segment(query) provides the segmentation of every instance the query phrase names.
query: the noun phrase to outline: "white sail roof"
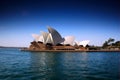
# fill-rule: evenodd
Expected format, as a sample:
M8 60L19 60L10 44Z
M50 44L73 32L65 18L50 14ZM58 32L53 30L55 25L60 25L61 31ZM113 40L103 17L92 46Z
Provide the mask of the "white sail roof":
M64 44L68 44L73 45L75 38L74 36L66 36L65 39Z
M32 36L37 43L39 39L39 35L35 34L32 34Z
M40 35L34 34L32 34L32 36L35 40L36 42L40 41L44 43L44 44L49 43L53 44L54 45L61 43L67 44L74 45L75 42L77 45L83 45L84 47L91 41L87 40L86 40L79 42L78 41L74 42L75 38L74 36L67 36L64 38L62 38L60 34L54 29L50 27L48 27L48 31L50 32L44 32L42 31Z
M87 40L86 40L79 42L78 46L79 45L83 45L84 47L91 41Z
M51 33L49 33L47 38L46 43L49 43L54 44L53 39L51 35Z
M45 32L42 31L41 33L43 37L43 43L46 44L46 41L48 37L49 33Z
M50 32L53 40L53 45L57 45L56 44L64 42L64 40L58 32L54 29L50 27L48 27L49 34Z
M41 35L40 34L38 41L43 42L44 40L43 36Z

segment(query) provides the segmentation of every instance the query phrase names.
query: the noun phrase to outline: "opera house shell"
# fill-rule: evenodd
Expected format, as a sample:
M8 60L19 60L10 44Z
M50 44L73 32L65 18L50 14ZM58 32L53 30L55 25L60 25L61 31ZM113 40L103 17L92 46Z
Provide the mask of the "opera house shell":
M77 43L76 41L77 45L82 45L83 47L87 47L85 46L91 41L87 40L82 41L78 42Z
M58 31L53 28L49 27L48 28L48 32L41 31L41 34L40 35L36 34L32 34L32 36L34 39L33 43L32 41L29 49L33 49L31 50L35 49L39 50L37 49L43 50L44 48L44 50L48 49L52 49L57 50L55 49L60 50L67 50L65 49L70 50L74 50L77 48L73 46L76 44L74 43L76 43L77 46L82 45L84 48L89 42L89 40L85 40L80 42L76 42L75 41L75 37L73 36L67 36L63 38ZM51 45L53 46L50 46ZM66 45L68 46L65 46Z
M65 41L65 39L61 37L61 35L54 29L50 27L48 27L49 34L48 32L43 32L42 30L41 35L33 34L32 35L36 42L37 40L37 42L40 41L44 43L44 44L49 43L54 44L52 45L56 45Z
M66 36L65 39L64 44L67 44L74 45L74 43L75 37L73 36Z

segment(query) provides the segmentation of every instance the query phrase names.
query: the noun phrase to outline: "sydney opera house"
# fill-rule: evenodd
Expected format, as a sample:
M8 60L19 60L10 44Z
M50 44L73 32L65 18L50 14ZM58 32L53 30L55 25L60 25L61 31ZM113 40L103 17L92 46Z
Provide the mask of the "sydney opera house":
M28 49L32 51L68 51L72 50L70 51L79 50L85 50L86 48L86 46L89 42L89 40L80 41L79 43L79 41L75 42L75 38L74 36L70 36L62 37L58 31L53 28L49 27L48 28L48 32L41 31L41 34L40 35L34 34L32 34L32 36L34 39L33 43L32 41L31 44Z

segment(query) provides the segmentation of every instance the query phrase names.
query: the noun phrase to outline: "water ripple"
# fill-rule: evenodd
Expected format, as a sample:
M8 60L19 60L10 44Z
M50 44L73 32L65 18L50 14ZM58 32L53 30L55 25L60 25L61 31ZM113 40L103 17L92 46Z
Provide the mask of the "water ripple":
M82 52L68 52L70 53L64 52L51 53L39 52L22 52L15 48L6 48L8 49L3 48L5 49L0 49L0 80L119 80L120 70L120 54L119 54L120 52L86 52L88 53Z

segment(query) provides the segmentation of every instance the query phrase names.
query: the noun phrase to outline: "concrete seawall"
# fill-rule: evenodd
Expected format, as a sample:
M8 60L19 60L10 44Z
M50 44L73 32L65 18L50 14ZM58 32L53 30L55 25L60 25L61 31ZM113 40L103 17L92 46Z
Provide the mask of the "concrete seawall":
M26 51L39 52L120 52L120 50L33 50L25 49L21 49L21 51Z

